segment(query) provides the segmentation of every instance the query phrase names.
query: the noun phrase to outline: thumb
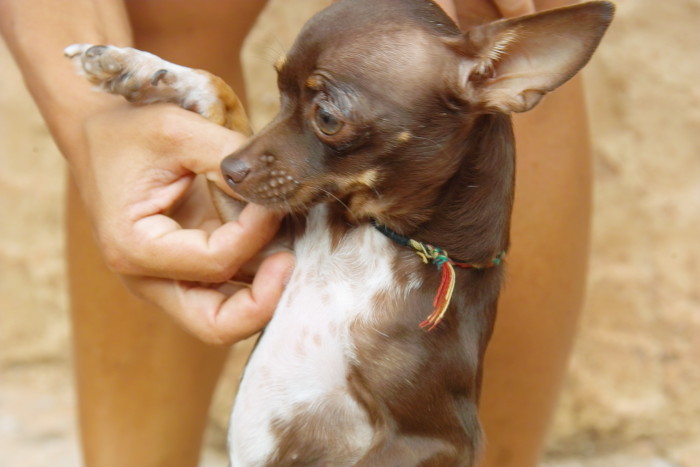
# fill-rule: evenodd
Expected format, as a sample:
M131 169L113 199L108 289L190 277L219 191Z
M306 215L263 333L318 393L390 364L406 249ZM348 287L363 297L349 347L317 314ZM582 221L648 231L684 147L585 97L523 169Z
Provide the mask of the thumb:
M533 0L495 0L496 5L503 16L507 18L521 16L534 13L535 11L535 6Z
M187 130L191 137L186 139L184 147L177 151L178 163L187 171L202 175L208 180L230 196L237 197L226 182L220 169L221 160L240 149L247 143L248 137L242 133L234 131L210 122L200 116L187 111L182 111L188 115Z

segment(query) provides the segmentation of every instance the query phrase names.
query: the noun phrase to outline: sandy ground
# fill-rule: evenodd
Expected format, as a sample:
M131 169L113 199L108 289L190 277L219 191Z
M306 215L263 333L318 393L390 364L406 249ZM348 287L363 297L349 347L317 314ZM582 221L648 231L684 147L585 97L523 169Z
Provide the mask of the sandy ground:
M580 333L543 466L554 467L700 466L700 250L697 246L700 229L700 38L700 0L618 0L618 17L586 73L596 173L595 212L590 280ZM0 259L0 467L80 466L73 412L62 229L62 205L65 170L6 50L0 45ZM258 128L277 100L270 89L272 77L264 73L291 38L296 27L319 0L277 0L268 14L276 25L258 30L247 52L251 73L255 75L256 120ZM204 466L226 465L220 451L227 399L220 395L214 409Z

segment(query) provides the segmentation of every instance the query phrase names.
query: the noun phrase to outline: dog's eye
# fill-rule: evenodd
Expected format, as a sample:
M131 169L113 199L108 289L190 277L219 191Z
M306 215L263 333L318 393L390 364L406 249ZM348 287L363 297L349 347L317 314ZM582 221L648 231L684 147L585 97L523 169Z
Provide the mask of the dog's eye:
M336 134L342 129L344 124L324 108L319 106L316 111L314 119L317 127L323 134L328 136L332 136Z

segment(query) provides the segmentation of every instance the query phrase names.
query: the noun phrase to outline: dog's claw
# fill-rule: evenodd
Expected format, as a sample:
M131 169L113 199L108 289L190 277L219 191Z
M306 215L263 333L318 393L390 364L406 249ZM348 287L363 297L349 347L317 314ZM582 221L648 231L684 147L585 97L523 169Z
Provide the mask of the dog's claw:
M93 58L102 55L107 49L107 47L102 45L96 45L91 47L84 52L84 55L89 58Z
M141 105L159 102L168 102L177 104L186 109L194 111L219 124L225 123L224 105L219 96L217 87L212 85L211 74L176 65L149 53L126 47L86 44L71 44L64 49L64 55L72 60L89 81L100 89L123 97L134 104Z
M69 46L64 49L64 56L70 59L71 59L80 54L81 50L77 47L73 46Z
M79 44L73 44L69 46L64 49L64 56L71 59L79 56L83 54L92 45L88 44L83 44L77 43Z
M156 72L153 75L150 83L154 86L157 86L160 81L167 75L168 71L165 69L161 69Z

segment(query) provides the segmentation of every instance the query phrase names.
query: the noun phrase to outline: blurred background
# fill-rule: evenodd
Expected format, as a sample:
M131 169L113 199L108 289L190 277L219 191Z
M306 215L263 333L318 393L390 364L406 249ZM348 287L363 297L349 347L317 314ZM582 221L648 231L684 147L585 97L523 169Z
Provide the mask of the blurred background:
M551 434L544 467L700 466L700 167L700 0L617 0L618 14L600 48L585 71L596 177L593 244L587 300L570 369ZM38 114L4 45L0 43L0 276L0 467L79 466L74 417L62 225L65 167ZM255 128L260 128L274 109L277 101L271 64L286 49L302 22L327 0L273 0L250 39L245 52L254 105L252 111ZM229 381L220 388L212 414L204 466L225 465L221 452L230 396Z

